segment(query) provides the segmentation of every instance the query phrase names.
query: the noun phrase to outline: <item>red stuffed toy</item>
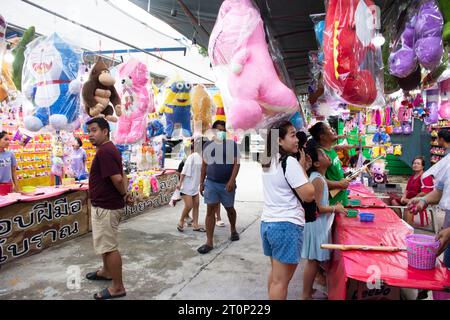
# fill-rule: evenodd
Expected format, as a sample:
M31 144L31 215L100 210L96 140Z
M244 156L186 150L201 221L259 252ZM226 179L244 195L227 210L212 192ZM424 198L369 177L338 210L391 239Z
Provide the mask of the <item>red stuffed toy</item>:
M377 19L374 13L374 3L369 0L329 0L328 3L326 19L326 29L324 35L324 52L325 56L324 69L324 76L325 82L329 89L350 104L367 106L372 104L378 96L375 78L371 71L363 67L363 63L370 51L375 49L371 41L373 38L375 28L370 26L373 18L374 27ZM366 18L363 24L364 17Z

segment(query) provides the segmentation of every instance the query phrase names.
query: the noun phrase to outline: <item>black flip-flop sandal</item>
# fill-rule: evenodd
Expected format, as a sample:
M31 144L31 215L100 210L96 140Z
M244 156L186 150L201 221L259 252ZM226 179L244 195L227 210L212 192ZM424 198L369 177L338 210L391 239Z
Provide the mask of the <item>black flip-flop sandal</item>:
M101 280L106 281L110 281L113 279L111 278L107 278L103 276L99 276L98 273L99 270L96 271L92 272L91 272L85 275L88 280L92 280L96 281Z
M94 294L94 299L97 300L105 300L114 299L126 296L126 292L116 295L111 295L111 294L108 289L109 288L106 288L101 291L101 292Z
M199 228L193 229L193 231L200 232L205 232L207 231L203 228L201 227Z
M203 245L196 250L201 254L205 254L209 252L214 248L206 244L205 244Z
M179 225L177 225L177 230L180 232L184 232L184 229Z

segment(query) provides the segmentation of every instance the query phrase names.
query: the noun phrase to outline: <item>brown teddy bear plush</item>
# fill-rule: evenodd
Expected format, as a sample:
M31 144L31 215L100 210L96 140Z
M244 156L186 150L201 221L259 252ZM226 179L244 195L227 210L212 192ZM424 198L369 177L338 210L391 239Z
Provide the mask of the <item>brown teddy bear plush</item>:
M84 101L86 113L92 117L105 117L106 120L113 122L117 122L117 119L114 115L114 109L117 116L121 116L122 113L121 108L121 100L114 86L115 80L111 75L105 63L100 59L94 66L90 73L89 80L83 85L82 96Z

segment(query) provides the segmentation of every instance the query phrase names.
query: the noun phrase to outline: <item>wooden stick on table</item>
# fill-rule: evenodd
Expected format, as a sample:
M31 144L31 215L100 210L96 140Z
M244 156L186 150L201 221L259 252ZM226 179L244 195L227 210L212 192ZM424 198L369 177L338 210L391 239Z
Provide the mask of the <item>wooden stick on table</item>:
M339 250L345 251L352 250L376 251L395 252L402 251L406 251L406 249L401 248L393 246L382 246L360 245L353 245L333 244L322 244L321 247L322 249Z

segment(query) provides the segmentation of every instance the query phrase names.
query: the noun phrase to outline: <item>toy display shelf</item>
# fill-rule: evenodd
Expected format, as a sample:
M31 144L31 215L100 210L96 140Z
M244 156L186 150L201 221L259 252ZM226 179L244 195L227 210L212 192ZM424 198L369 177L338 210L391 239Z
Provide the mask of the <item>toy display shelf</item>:
M438 125L432 125L431 128L431 134L430 151L431 157L430 161L432 165L440 161L445 155L445 148L439 146L437 141L438 135L438 131L443 128L450 128L450 121L446 120L441 120Z

